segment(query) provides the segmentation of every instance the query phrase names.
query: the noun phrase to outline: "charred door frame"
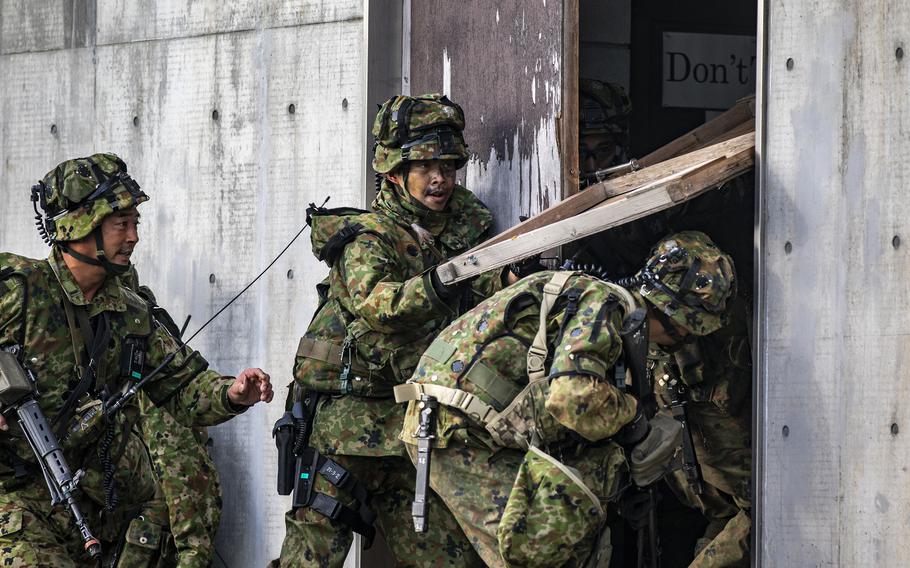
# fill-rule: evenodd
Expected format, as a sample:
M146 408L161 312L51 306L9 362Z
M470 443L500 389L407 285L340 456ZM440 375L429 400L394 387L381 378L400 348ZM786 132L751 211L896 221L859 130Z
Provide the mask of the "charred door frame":
M562 177L563 199L578 192L579 182L578 122L579 46L580 42L579 19L579 0L563 0L562 75L561 106L558 125L560 150L563 157L562 164Z

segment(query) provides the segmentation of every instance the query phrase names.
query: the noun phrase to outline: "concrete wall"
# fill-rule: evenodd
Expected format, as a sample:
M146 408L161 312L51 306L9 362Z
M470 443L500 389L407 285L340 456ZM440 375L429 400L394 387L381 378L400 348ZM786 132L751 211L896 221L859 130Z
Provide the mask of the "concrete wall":
M762 441L759 448L765 467L758 486L762 510L761 551L765 566L910 566L910 552L905 541L910 514L910 384L907 380L910 328L910 264L907 257L910 234L910 165L910 70L905 56L910 5L901 0L875 2L820 0L784 0L766 3L765 137L762 159L763 194L761 343Z
M331 194L333 205L363 205L364 115L362 0L272 0L268 1L186 0L1 0L0 13L0 249L38 257L48 253L34 230L28 188L62 159L108 150L120 154L153 200L142 206L141 242L134 259L143 280L150 284L178 321L192 313L191 332L261 270L304 223L305 205ZM282 516L288 502L275 494L275 452L269 430L281 412L296 346L315 306L314 286L326 272L312 257L306 234L256 286L193 343L219 371L230 374L252 364L269 370L277 387L276 401L213 430L215 458L221 472L225 511L217 548L232 566L261 566L278 553L284 532Z

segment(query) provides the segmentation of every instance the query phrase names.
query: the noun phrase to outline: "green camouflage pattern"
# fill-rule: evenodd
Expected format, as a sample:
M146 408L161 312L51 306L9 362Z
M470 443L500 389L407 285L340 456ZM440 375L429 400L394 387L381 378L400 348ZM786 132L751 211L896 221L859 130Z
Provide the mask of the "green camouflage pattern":
M411 504L414 493L414 471L407 458L399 456L372 458L353 456L332 456L335 460L365 484L371 496L371 507L378 515L376 524L396 559L395 567L482 567L482 563L454 519L435 495L429 494L428 532L419 534L414 532L411 517ZM286 537L283 543L280 562L281 568L337 568L342 566L352 543L352 533L347 527L309 509L301 509L285 514ZM315 490L349 503L350 499L321 476L316 476Z
M623 315L619 302L605 282L583 274L575 274L564 285L562 297L550 312L547 324L547 334L551 357L549 373L553 380L541 382L529 404L515 410L524 414L523 421L535 429L542 444L556 444L569 439L575 433L592 442L608 439L635 416L637 404L633 396L622 393L613 386L610 370L620 355L622 347L618 333ZM554 271L542 271L529 276L489 298L459 318L439 334L430 350L421 357L411 381L465 390L501 412L527 384L526 361L527 350L539 328L540 303L544 285L553 278ZM433 443L436 448L448 448L452 433L463 428L485 429L459 410L442 407L438 413L437 436ZM419 416L415 403L408 406L401 438L405 443L415 444L411 434L417 430ZM502 384L495 390L512 395L498 399L473 380L477 376L493 377ZM578 295L578 312L565 323L563 310L569 293ZM505 446L519 449L526 448L530 440L517 437ZM565 334L557 338L562 328Z
M538 483L519 484L520 494L516 492L515 481L524 461L525 451L495 448L492 439L484 432L466 429L452 431L450 448L432 450L432 466L430 472L430 486L454 516L466 536L488 567L521 566L546 568L583 566L593 550L598 531L593 529L594 520L603 516L588 510L578 512L572 505L589 502L579 499L577 489L567 485L546 483L545 478L537 477ZM623 452L616 444L609 442L577 449L563 448L560 456L564 464L578 471L585 486L597 497L606 515L609 503L615 496L627 469ZM541 498L535 504L550 504L552 512L561 514L533 516L537 521L533 524L521 522L522 507L515 505L520 500L535 502L535 497ZM505 542L510 557L520 562L508 563L500 552ZM408 445L406 450L416 464L416 446ZM503 521L510 525L511 531L499 531ZM431 501L429 511L432 516L438 512ZM565 544L570 540L575 542L571 547ZM511 514L505 520L507 509ZM517 501L510 502L514 494Z
M24 360L37 377L38 402L50 422L59 412L74 379L76 358L63 306L64 297L78 306L85 306L90 317L107 311L111 324L111 342L98 364L97 384L108 384L117 389L129 379L119 376L121 351L126 335L147 336L147 369L155 368L168 354L178 350L177 342L162 328L152 326L147 303L114 278L108 278L90 303L86 300L55 246L47 260L36 260L6 253L0 254L0 273L7 275L0 283L0 347L25 343ZM146 393L152 401L168 401L163 405L173 417L187 425L212 425L225 421L238 413L227 399L227 390L233 380L206 369L207 364L201 356L187 361L186 352L181 352L158 378L147 386ZM59 441L72 470L83 468L88 472L80 485L80 493L103 502L97 446L105 429L99 415L97 402L88 394L79 401L80 409L67 426L67 434ZM10 464L4 459L0 465L0 486L11 511L22 511L31 497L40 496L23 516L33 515L48 522L55 518L43 480L33 465L29 477L16 479ZM45 530L49 536L18 542L22 547L42 548L41 554L56 554L78 558L71 548L81 549L81 540L66 515L59 524L24 532L26 539ZM6 455L16 454L34 465L31 450L15 424L8 431L0 433L0 450ZM151 496L142 496L137 481L118 480L118 496L126 502L145 503ZM145 456L135 475L151 482L152 494L156 485L144 447L141 451L126 451L123 460L140 453ZM140 412L134 400L117 416L118 430L127 430L130 420ZM116 468L118 476L133 469L121 465ZM28 304L23 308L25 285L28 292ZM103 527L91 527L103 534ZM89 512L87 518L98 519Z
M620 135L627 129L628 120L632 109L631 101L622 86L614 83L604 82L595 79L581 78L579 82L579 101L580 105L579 120L579 135L598 134Z
M692 492L681 471L667 478L671 488L684 504L702 510L712 527L701 544L702 550L692 567L749 566L749 532L751 508L751 450L752 364L749 331L751 321L744 301L734 297L730 303L728 323L716 332L702 337L671 354L652 343L647 366L653 374L655 392L662 407L670 400L667 389L672 381L680 381L686 386L688 398L687 409L696 453L705 483L705 494L698 496ZM669 410L661 408L660 412L669 415Z
M436 93L413 97L400 95L391 98L383 104L376 116L372 130L376 145L372 164L375 171L382 174L392 172L405 162L421 160L455 160L458 168L464 167L469 155L462 134L465 124L464 113L460 106L448 100L445 95Z
M413 469L404 457L399 439L404 409L391 397L391 388L409 378L423 350L463 307L456 300L449 304L436 296L427 271L451 256L464 252L483 240L493 220L489 210L467 189L457 186L445 209L439 213L426 208L402 189L385 180L372 206L372 212L358 215L317 215L312 218L312 246L318 257L330 238L346 227L359 223L364 229L346 245L323 284L322 303L304 335L341 347L350 340L352 393L343 396L340 365L297 354L293 377L303 390L337 394L322 399L313 424L309 445L346 466L356 467L355 476L368 485L380 469L391 481L388 491L373 486L372 504L380 525L397 536L391 544L399 562L433 566L478 564L462 557L471 547L441 506L425 542L411 533L410 502L413 498ZM300 511L301 522L289 512L281 563L293 566L311 556L328 566L341 566L352 533L311 511ZM502 270L479 276L460 300L468 306L502 287ZM334 490L317 475L316 489L332 494Z
M54 220L55 230L51 232L54 242L76 241L84 238L102 223L103 219L115 211L135 206L148 200L148 196L140 191L138 195L133 195L121 182L112 187L112 196L99 196L89 202L84 202L108 176L113 176L119 173L127 174L127 166L117 155L108 153L99 153L89 157L67 160L58 165L43 178L42 182L45 195L46 210L47 217L55 217L62 212L67 212ZM102 172L101 178L93 168L95 164Z
M221 519L222 500L217 470L205 447L208 437L204 429L194 429L183 426L163 408L157 407L145 396L141 394L139 402L141 414L138 426L150 453L153 471L162 491L167 523L179 557L179 568L204 568L210 566L214 557L214 541Z
M651 280L646 280L639 290L642 297L665 314L676 323L695 335L706 335L718 330L726 324L728 302L736 293L736 281L734 265L731 257L719 249L707 235L698 231L683 231L663 239L652 249L651 255L639 276L651 276ZM685 283L688 288L680 290Z
M117 487L130 489L119 492L119 505L113 513L103 510L104 496L101 486L102 471L97 459L89 459L83 465L85 473L77 498L94 534L101 542L105 565L109 565L115 555L120 555L119 567L137 568L174 565L172 560L168 565L160 549L140 555L121 547L123 538L132 520L141 516L145 518L149 527L158 525L167 517L156 516L158 495L155 481L149 466L148 454L142 442L133 432L127 434L125 450L117 463L115 472ZM50 496L39 474L37 482L19 482L15 489L0 493L0 566L79 566L94 567L98 565L84 554L81 539L75 531L67 509L60 507L50 508ZM115 446L120 444L120 433L114 441Z
M432 212L415 201L401 189L385 182L373 205L374 212L360 215L313 216L312 245L317 256L331 236L346 227L359 223L365 231L344 248L344 253L333 266L327 279L328 295L311 322L305 336L334 344L340 348L350 337L352 362L351 393L359 396L340 398L329 412L319 412L310 444L326 454L367 455L402 455L397 437L401 427L402 409L391 398L391 388L411 376L421 354L438 331L445 327L457 313L459 306L451 306L437 297L426 271L448 258L469 249L483 239L493 219L486 207L464 187L457 187L445 212ZM297 355L293 375L300 386L307 390L337 394L342 393L339 364ZM480 277L474 282L468 302L491 294L502 286L500 270ZM411 226L418 223L433 235L433 242L422 241Z
M539 466L549 467L537 459L527 464L525 449L531 440L516 439L505 447L481 424L458 409L439 406L429 482L444 501L486 563L491 566L579 566L591 552L604 513L577 508L583 502L576 484L554 483L552 476L540 474ZM627 469L621 447L607 440L635 417L637 402L613 386L611 369L621 354L620 328L624 310L607 283L583 274L571 275L547 319L547 341L551 355L548 378L521 411L538 435L541 446L577 470L604 510L620 471ZM464 390L502 411L527 383L526 353L539 327L540 303L544 286L555 274L546 270L527 277L482 302L444 329L421 358L411 381ZM410 402L401 435L413 460L418 422L417 404ZM566 320L567 296L577 295L578 311ZM515 487L520 471L526 472Z
M214 557L214 540L220 523L222 502L218 474L205 446L208 436L205 429L193 429L182 425L165 410L154 405L144 393L140 392L138 399L140 414L137 426L148 449L152 465L159 487L159 498L155 506L161 510L160 517L165 526L167 536L172 536L173 543L161 543L174 547L179 554L179 568L210 567ZM139 279L135 267L131 266L127 273L119 277L122 283L155 307L155 319L175 336L179 334L179 329L168 312L159 307L155 295L148 287L139 285ZM127 541L138 554L150 554L149 537L144 544L138 536L131 543L128 530ZM149 528L160 526L153 523Z

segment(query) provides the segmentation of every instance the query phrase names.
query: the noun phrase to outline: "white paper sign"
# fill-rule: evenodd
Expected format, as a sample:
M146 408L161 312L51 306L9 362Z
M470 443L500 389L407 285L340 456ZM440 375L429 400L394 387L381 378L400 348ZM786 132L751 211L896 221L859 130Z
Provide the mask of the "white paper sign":
M756 71L756 37L750 36L671 32L664 32L662 52L662 106L667 107L678 107L726 110L742 97L755 93Z

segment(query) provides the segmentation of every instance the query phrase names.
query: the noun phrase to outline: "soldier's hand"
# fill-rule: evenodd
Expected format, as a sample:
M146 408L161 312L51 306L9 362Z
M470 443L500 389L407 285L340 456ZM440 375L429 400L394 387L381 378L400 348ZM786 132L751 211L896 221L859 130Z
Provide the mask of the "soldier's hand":
M8 431L9 427L5 417L1 413L0 416L0 430L4 431Z
M251 406L261 401L266 403L271 402L274 395L270 381L270 376L259 368L248 368L239 373L228 391L228 397L232 404L243 406Z

